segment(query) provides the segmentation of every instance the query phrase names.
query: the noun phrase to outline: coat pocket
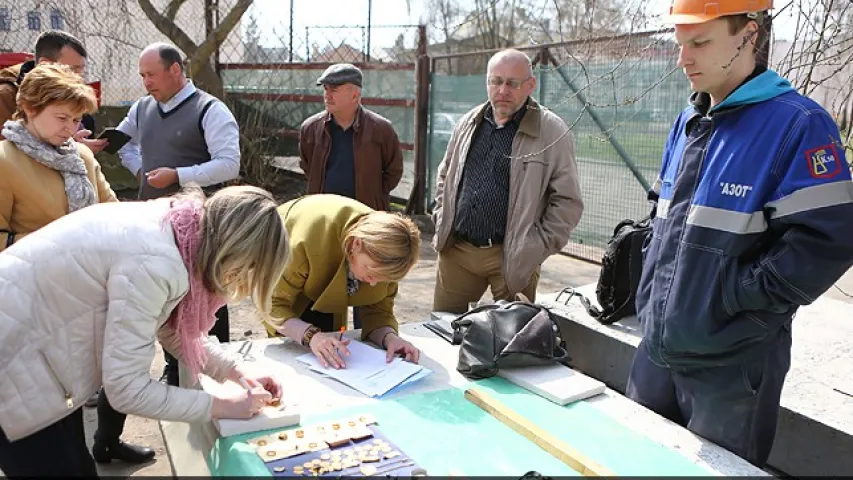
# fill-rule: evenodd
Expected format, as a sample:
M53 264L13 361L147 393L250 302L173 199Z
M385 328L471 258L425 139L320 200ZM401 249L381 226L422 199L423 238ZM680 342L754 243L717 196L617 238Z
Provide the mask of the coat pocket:
M51 364L43 351L39 351L39 354L45 366L45 368L48 374L54 382L56 386L63 394L66 406L70 411L74 408L73 395L70 389L68 389L57 374L56 371Z
M668 357L711 356L721 356L738 351L747 345L764 339L769 333L766 325L756 322L741 313L733 311L725 296L727 289L725 273L727 268L733 268L734 259L716 250L698 245L683 244L679 255L677 271L665 304L662 343Z

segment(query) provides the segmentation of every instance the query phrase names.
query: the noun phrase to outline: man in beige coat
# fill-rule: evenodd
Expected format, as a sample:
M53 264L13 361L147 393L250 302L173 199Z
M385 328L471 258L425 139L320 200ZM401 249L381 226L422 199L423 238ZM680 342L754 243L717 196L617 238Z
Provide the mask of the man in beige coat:
M519 50L509 49L497 53L489 60L486 80L489 101L468 112L456 125L443 160L439 167L433 216L436 228L433 245L438 253L438 262L433 310L460 313L466 311L470 302L478 301L489 286L494 300L514 300L519 292L534 301L541 263L565 245L582 215L583 207L571 133L564 121L531 98L536 82L529 58Z

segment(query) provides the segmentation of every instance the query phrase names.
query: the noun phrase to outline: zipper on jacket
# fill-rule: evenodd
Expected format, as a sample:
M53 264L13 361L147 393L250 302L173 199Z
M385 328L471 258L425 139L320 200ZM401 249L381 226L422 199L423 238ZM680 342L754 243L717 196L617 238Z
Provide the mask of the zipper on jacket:
M50 373L63 392L66 404L67 409L73 409L74 407L73 399L72 395L68 390L62 383L44 353L40 351L42 358Z
M666 313L673 283L678 270L677 266L673 271L672 278L669 279L663 309L661 313L663 318L660 335L658 342L661 360L669 367L670 363L665 356L671 359L682 355L676 355L674 356L664 353L668 351L663 344L663 339L666 333L667 322L666 321ZM702 170L707 156L708 146L714 133L715 125L713 119L710 119L710 129L708 137L703 146L696 176L693 186L691 196L686 200L692 205L696 192L701 181ZM687 219L689 215L689 206L688 211L683 220L681 236L677 242L675 260L677 262L683 245L681 241L686 231ZM682 157L676 177L680 174L684 167L684 154L687 152L682 152ZM657 255L660 256L660 249Z

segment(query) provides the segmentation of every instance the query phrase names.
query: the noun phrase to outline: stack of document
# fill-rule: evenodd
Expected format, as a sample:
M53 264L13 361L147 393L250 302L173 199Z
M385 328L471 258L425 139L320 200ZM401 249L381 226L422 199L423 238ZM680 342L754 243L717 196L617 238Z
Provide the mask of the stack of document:
M346 368L339 369L323 367L312 353L307 354L297 357L297 361L309 366L310 370L326 375L370 397L379 397L389 393L392 389L415 382L429 375L431 371L419 365L408 362L398 357L394 358L390 363L386 363L386 352L357 341L351 341L348 347L350 356L341 356L346 364Z

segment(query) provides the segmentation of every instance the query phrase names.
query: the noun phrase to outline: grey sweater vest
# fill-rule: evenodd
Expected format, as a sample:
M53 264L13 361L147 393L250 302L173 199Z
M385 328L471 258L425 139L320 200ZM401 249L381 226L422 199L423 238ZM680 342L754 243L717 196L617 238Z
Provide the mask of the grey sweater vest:
M147 96L140 99L137 109L137 127L143 173L161 167L179 168L201 164L209 161L210 157L204 135L202 124L205 113L218 99L199 89L173 109L166 113L162 111L159 104L154 98ZM178 191L181 187L177 182L163 190L150 186L143 174L139 192L139 200L147 200L167 196Z

